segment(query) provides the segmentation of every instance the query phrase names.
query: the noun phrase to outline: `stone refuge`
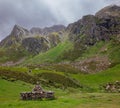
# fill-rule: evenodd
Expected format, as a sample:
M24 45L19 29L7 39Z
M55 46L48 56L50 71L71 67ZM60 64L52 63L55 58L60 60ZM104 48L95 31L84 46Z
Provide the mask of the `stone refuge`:
M107 84L103 86L105 90L105 91L110 92L116 92L120 93L120 81L115 81L117 82L113 82L107 83Z
M43 98L50 99L54 99L55 98L54 93L53 91L44 91L40 85L38 84L36 85L35 86L31 92L24 92L20 93L20 96L22 100L32 100L45 99Z

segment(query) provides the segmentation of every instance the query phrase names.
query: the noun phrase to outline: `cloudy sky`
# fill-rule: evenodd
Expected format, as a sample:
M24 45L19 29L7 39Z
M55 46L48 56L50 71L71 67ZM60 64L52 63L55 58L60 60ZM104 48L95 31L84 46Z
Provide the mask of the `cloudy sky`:
M29 29L33 27L42 27L49 26L57 24L62 24L66 25L75 21L79 19L84 15L90 14L94 14L100 9L108 5L113 4L120 4L120 0L0 0L0 40L1 40L7 36L10 32L15 24L17 24L26 28Z

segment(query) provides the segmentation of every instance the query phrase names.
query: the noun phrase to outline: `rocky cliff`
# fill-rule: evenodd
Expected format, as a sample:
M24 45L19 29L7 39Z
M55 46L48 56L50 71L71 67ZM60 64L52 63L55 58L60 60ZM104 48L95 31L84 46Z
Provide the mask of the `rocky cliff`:
M18 43L21 43L23 39L31 35L31 33L26 29L18 25L15 25L13 28L13 29L9 36L8 36L3 40L1 41L0 46L3 47L9 47Z
M106 41L111 39L112 38L111 36L115 35L120 34L120 7L115 5L111 6L106 7L98 12L97 12L95 16L93 15L89 15L83 16L83 18L76 22L72 24L70 24L67 28L68 33L69 31L69 36L70 40L74 41L75 42L79 42L79 43L81 42L87 45L93 45L97 42L101 40L102 40Z
M4 39L0 44L1 47L4 47L9 48L14 46L17 50L17 48L22 46L23 48L29 52L34 54L38 54L39 52L46 51L50 48L56 46L61 40L61 35L62 31L66 28L62 25L55 25L51 27L47 27L43 29L37 28L32 28L30 31L24 28L19 26L20 25L15 25L13 28L13 29L9 36Z
M65 40L66 43L66 40L73 44L69 51L63 51L62 55L59 55L58 59L60 59L62 61L66 60L73 61L82 56L82 54L84 54L86 50L100 42L110 42L110 40L119 40L120 30L120 7L115 5L114 5L103 8L94 15L88 15L84 16L79 20L73 23L68 25L66 28L62 25L57 25L50 27L42 28L44 29L34 27L30 30L28 30L24 28L17 25L15 25L10 35L1 42L0 45L2 47L13 47L14 45L14 48L23 48L27 51L34 54L39 54L39 52L44 52L58 45L58 43L59 43ZM119 44L119 41L117 41L115 42ZM82 66L85 64L83 63L84 64L80 66ZM109 63L109 62L110 61L106 62ZM118 49L120 48L115 48ZM91 58L90 61L91 63ZM118 35L118 39L117 37Z
M33 34L44 35L42 36L46 35L49 35L50 33L62 31L66 28L65 27L64 25L55 25L51 27L46 27L42 29L40 28L34 27L29 31Z

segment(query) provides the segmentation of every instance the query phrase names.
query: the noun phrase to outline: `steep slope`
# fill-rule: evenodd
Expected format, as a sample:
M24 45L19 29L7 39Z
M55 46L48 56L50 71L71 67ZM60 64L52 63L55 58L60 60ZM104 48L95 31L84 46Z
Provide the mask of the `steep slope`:
M65 27L64 25L54 25L50 27L46 27L42 29L42 28L34 27L29 31L33 34L44 35L49 35L50 33L62 31L66 28Z
M62 55L64 52L69 50L73 48L73 44L72 43L68 41L64 41L64 42L59 43L57 46L45 52L39 54L32 58L31 58L24 63L24 64L28 64L26 65L31 64L31 65L35 64L48 63L61 62L60 55Z
M93 15L91 15L83 16L83 18L76 22L68 25L67 29L66 29L69 34L69 40L73 42L74 44L74 50L69 52L68 51L68 55L73 55L75 56L71 59L74 60L76 59L83 54L85 50L91 46L94 46L97 42L104 41L109 41L117 37L120 33L120 16L119 11L120 13L120 7L118 6L112 5L114 6L109 6L99 11L95 16ZM109 11L109 16L107 13L106 15L106 11L108 13ZM99 17L99 16L103 16L104 17ZM70 58L72 57L67 56ZM103 15L105 14L106 16ZM114 10L115 8L115 12ZM116 13L118 14L115 14ZM73 54L70 54L71 53Z
M57 43L58 41L59 43L61 36L59 35L63 33L59 31L61 31L65 29L66 28L62 25L54 25L54 26L42 29L38 28L32 28L30 31L24 28L19 26L20 25L15 25L12 31L8 37L7 37L3 40L2 41L0 44L1 47L9 47L13 46L20 45L23 43L25 43L26 39L27 41L27 43L32 44L35 42L32 43L32 41L30 40L34 39L32 40L34 41L35 39L41 43L41 44L45 42L41 42L45 40L49 42L49 44L54 43L55 46ZM40 47L42 47L38 45L38 49ZM41 30L42 30L42 32L38 32ZM30 39L27 39L28 37ZM24 44L23 45L24 48ZM29 47L28 45L27 47Z
M65 30L65 27L61 25L59 26L55 26L48 28L41 29L39 28L33 28L29 31L30 35L26 35L29 33L27 32L22 32L22 34L24 34L22 41L18 42L20 43L19 45L25 49L25 51L31 52L37 56L30 58L28 57L27 61L24 63L33 64L37 64L49 62L62 62L64 65L64 61L70 61L74 63L69 64L83 71L84 70L88 73L101 71L102 70L109 68L109 67L120 63L119 57L120 53L119 51L120 47L120 41L119 43L120 35L120 16L119 11L120 13L120 7L115 5L110 6L106 7L98 12L94 15L88 15L81 17L83 18L74 23L68 25L68 26ZM6 46L2 44L4 43L4 41L0 43L3 45L1 46ZM97 64L101 64L102 65L97 65ZM115 55L114 57L111 55ZM104 61L104 65L102 64Z
M96 13L96 15L89 15L83 16L83 18L76 22L68 25L65 32L68 34L68 39L67 41L72 44L72 48L70 48L70 50L68 45L68 49L61 52L60 54L61 50L59 50L59 47L59 45L53 49L52 49L45 53L40 54L33 58L32 58L30 63L33 64L38 64L48 62L53 62L58 61L63 63L61 64L67 64L62 61L70 61L73 63L67 63L73 67L78 69L86 73L93 73L108 69L110 67L120 63L120 38L120 16L119 11L120 13L120 7L115 5L111 6L109 6L103 9ZM98 17L101 16L103 17ZM65 48L64 46L63 49ZM54 50L57 49L58 49L58 50Z
M12 33L11 31L10 35L0 42L0 54L2 58L1 58L0 62L13 61L19 60L21 58L31 55L35 55L41 52L44 52L51 48L56 46L57 44L61 42L63 37L62 36L62 29L63 31L65 27L61 25L57 25L47 28L42 29L42 33L39 33L35 28L31 31L28 30L24 28L19 26L20 25L15 25L13 28ZM7 53L8 52L10 53Z
M24 38L31 35L29 31L28 30L24 28L19 26L20 25L15 25L13 28L13 29L9 36L8 36L3 40L1 41L0 46L3 47L9 47L13 45L20 44Z
M111 16L112 17L119 17L120 15L120 7L116 5L112 5L108 6L102 9L98 12L97 11L96 16L100 18L106 17L110 16L109 17Z

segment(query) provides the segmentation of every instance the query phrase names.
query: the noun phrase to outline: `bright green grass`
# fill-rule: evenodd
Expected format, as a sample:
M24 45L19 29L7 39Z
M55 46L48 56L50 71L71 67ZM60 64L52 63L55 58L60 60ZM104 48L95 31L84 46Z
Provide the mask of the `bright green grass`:
M28 72L29 69L26 67L18 67L20 66L16 67L18 66L14 67L9 67L5 66L7 67L0 66L0 71L5 70L11 71L24 72Z
M120 45L115 43L112 39L111 41L107 42L101 41L97 43L93 46L87 48L87 50L82 54L83 55L76 60L80 61L78 60L89 58L97 55L98 56L108 56L108 57L112 64L119 64L120 62Z
M70 49L74 46L73 45L71 42L67 41L63 42L59 44L55 47L51 49L44 53L41 53L33 58L32 58L25 63L34 64L46 62L53 62L60 61L56 58L59 56L65 51Z
M14 82L9 82L5 80L0 79L0 108L107 108L105 107L114 108L119 108L120 104L120 94L116 93L80 93L79 89L78 91L77 89L76 92L71 92L68 90L63 91L63 90L52 88L47 88L47 89L55 91L55 95L57 99L55 100L47 100L39 101L41 100L35 101L24 101L20 100L19 95L20 92L27 91L31 91L33 85L28 84L20 81Z
M75 74L71 76L73 77L78 80L79 80L81 84L88 86L94 89L95 89L95 91L100 89L100 85L101 86L109 82L113 82L118 80L119 82L120 80L120 64L118 65L117 65L114 67L99 73L93 74L85 74L87 75L79 74Z
M88 47L86 51L82 54L83 55L76 60L79 60L91 57L97 55L101 54L100 53L100 49L105 46L107 46L108 43L106 42L101 41L97 43L93 46L89 47Z

